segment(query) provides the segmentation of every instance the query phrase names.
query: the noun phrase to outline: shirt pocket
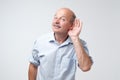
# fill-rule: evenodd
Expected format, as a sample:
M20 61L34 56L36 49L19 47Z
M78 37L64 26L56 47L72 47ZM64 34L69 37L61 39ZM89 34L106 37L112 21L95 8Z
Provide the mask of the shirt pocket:
M61 62L61 65L60 69L65 72L68 71L66 72L71 72L72 70L72 72L76 70L76 60L69 58L63 58Z

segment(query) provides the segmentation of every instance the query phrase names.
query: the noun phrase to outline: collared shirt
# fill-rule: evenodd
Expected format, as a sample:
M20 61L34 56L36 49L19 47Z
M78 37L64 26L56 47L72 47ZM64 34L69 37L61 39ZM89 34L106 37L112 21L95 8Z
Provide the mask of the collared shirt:
M51 35L51 33L46 35L45 35L41 37L35 41L31 57L30 58L30 63L31 63L37 66L38 67L37 80L75 80L75 74L77 65L78 67L78 62L75 51L73 45L73 44L69 36L66 41L64 43L60 44L55 40L53 32ZM88 53L88 51L85 41L81 40L79 41L81 41L86 52Z

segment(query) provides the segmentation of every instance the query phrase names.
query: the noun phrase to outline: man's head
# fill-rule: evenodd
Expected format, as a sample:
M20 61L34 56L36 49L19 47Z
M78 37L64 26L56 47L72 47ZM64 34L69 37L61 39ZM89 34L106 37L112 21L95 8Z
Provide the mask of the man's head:
M67 34L70 29L72 29L72 26L74 21L76 17L73 11L67 8L62 8L60 9L55 13L54 18L52 24L52 26L53 32L63 34Z

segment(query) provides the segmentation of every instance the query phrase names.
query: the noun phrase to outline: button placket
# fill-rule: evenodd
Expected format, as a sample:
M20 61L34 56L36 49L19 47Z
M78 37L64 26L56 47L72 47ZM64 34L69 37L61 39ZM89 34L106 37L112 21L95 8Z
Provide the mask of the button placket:
M60 71L60 59L61 59L60 54L60 50L59 46L56 53L55 64L55 71L54 69L55 80L58 76Z

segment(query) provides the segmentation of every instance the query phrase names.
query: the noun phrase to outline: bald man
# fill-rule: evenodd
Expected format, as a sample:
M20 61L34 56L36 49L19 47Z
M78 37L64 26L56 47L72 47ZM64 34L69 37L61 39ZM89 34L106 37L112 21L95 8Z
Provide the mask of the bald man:
M28 75L29 80L75 80L75 74L77 65L81 70L85 72L90 70L92 65L92 60L89 54L88 49L84 40L80 39L79 35L81 31L82 27L82 22L78 19L76 19L76 16L73 11L67 8L62 8L58 10L57 11L54 16L52 23L52 28L53 32L46 34L42 36L35 41L34 45L30 59L30 61Z

